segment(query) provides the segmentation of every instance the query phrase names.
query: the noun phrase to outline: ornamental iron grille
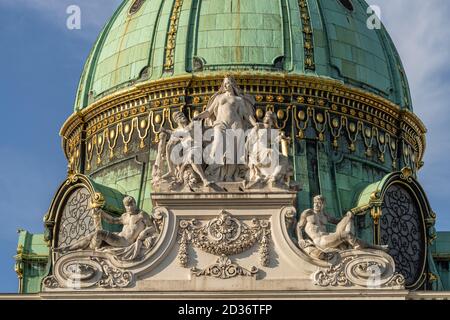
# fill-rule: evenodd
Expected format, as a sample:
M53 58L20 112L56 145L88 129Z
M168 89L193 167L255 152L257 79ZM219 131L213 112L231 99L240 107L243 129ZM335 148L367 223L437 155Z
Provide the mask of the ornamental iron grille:
M381 244L389 245L389 253L394 259L396 266L396 271L404 275L406 287L411 286L420 278L423 265L424 255L424 243L423 222L421 216L420 209L418 204L407 190L401 186L394 184L388 188L383 199L382 210L382 215L380 221L380 232Z
M79 188L69 196L64 207L60 222L58 237L58 247L67 246L73 243L95 231L95 225L91 215L89 205L91 198L89 191L85 188Z

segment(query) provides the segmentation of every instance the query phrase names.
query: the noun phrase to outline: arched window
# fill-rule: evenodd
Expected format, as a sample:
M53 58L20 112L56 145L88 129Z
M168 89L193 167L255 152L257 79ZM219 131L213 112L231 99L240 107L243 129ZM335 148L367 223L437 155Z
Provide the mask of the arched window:
M68 198L64 205L59 227L58 238L58 247L67 246L95 231L95 227L89 206L91 199L91 193L85 188L77 188Z
M400 184L392 184L386 191L383 201L382 210L382 215L380 221L380 236L381 244L389 245L389 254L394 258L397 271L405 277L406 282L406 286L414 285L421 275L422 271L425 251L424 244L425 243L424 224L418 201L413 197L412 193Z

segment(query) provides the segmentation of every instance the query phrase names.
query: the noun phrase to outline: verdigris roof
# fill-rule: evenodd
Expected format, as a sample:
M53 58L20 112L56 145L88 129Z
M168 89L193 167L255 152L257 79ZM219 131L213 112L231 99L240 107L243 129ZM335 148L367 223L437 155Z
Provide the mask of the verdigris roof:
M363 0L351 0L351 9L344 7L350 1L332 0L177 0L124 0L102 31L89 56L82 74L75 104L75 111L81 110L96 100L117 90L139 81L154 80L193 73L205 73L217 70L259 70L333 78L377 94L388 99L404 108L411 108L409 88L402 64L394 45L384 27L372 30L367 27L367 3Z

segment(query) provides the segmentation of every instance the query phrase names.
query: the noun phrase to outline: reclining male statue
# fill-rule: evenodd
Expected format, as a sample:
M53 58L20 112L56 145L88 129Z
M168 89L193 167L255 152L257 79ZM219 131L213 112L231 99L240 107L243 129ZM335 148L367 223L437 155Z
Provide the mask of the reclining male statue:
M355 249L372 249L384 251L388 250L388 246L380 246L366 243L356 237L353 224L353 219L354 215L350 210L341 220L331 217L324 212L325 204L325 198L320 195L313 198L314 208L305 210L301 215L296 230L299 246L308 254L312 257L323 260L330 259L334 253L344 250ZM327 232L326 227L327 223L336 224L336 229L334 233Z
M99 208L94 208L94 220L96 223L96 230L92 233L69 245L64 247L55 248L54 252L65 253L80 250L98 250L108 252L114 254L119 260L130 261L136 259L141 255L141 248L150 248L158 234L158 228L152 218L146 213L138 209L134 197L128 196L123 199L123 202L126 212L119 217L113 217ZM109 223L114 224L122 224L123 228L121 232L112 232L101 229L101 220L102 218Z

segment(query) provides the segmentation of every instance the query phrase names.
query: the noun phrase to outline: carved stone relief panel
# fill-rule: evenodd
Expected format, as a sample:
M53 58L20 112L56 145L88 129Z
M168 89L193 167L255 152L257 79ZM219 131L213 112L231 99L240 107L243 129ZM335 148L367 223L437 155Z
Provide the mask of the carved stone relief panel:
M205 252L218 256L216 263L202 270L196 268L192 268L193 274L197 276L210 276L225 279L237 276L254 276L259 271L255 266L248 270L232 262L229 256L238 254L247 251L257 244L259 244L260 265L265 266L269 266L269 260L270 223L267 221L261 221L253 218L251 226L235 218L229 212L223 211L215 218L204 224L195 219L190 221L184 220L180 221L179 228L179 244L178 259L180 266L187 267L189 262L188 249L189 244Z
M74 290L88 288L123 288L131 286L134 282L134 274L130 271L113 266L109 260L102 257L92 256L87 253L79 252L65 256L56 263L55 268L55 274L47 277L43 279L43 284L44 288L51 289L66 288Z

